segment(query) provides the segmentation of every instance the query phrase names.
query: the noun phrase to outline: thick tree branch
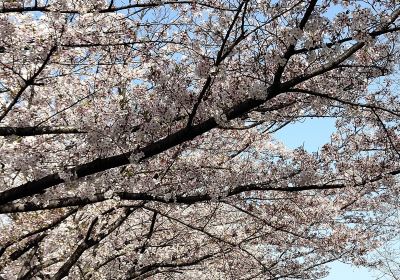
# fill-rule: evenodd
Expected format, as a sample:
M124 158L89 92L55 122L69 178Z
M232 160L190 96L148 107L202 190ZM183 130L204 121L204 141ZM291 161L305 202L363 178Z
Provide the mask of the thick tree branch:
M84 131L82 131L78 129L70 127L52 127L48 126L36 127L12 127L8 126L6 127L0 127L0 136L13 136L11 135L20 136L34 136L38 135L55 134L74 134L87 133Z
M190 140L207 132L216 127L217 124L213 117L192 127L182 129L164 138L136 151L129 152L105 158L99 158L88 163L79 165L74 168L69 170L71 173L75 174L78 179L90 175L113 168L122 166L130 163L129 158L133 153L143 153L144 155L141 160L146 159L163 152L171 148ZM0 205L22 198L43 192L47 189L65 182L57 172L37 180L31 181L17 187L9 189L0 193ZM227 112L227 119L234 119L251 110L263 104L266 100L261 100L249 99L235 106ZM279 93L279 89L271 88L267 92L266 99L270 99Z
M201 202L211 201L214 199L222 199L225 197L229 197L250 191L258 191L263 192L267 191L286 192L290 193L314 190L326 190L347 188L345 184L317 184L292 187L274 187L268 181L267 183L257 183L237 186L231 189L223 196L222 195L216 198L208 194L201 194L188 196L184 195L178 195L174 198L165 199L163 196L157 196L146 193L122 192L114 192L114 197L122 200L133 201L151 201L169 204L184 204L189 205ZM30 202L20 203L8 203L0 206L0 213L13 213L55 209L59 208L75 206L83 206L104 201L108 199L104 194L98 194L88 197L72 197L64 198L46 203L34 203ZM354 187L365 185L367 183L377 182L383 178L385 174L381 174L369 180L354 185ZM386 173L392 176L400 174L400 169Z
M28 242L25 247L20 248L12 253L11 252L10 258L11 260L15 260L17 259L41 242L47 235L48 234L43 233L41 234L39 234L30 240Z
M109 5L107 8L101 9L94 9L89 12L107 13L111 13L130 9L145 8L150 8L157 7L165 5L179 5L177 4L185 5L192 5L193 1L154 1L151 3L139 3L120 6ZM51 5L35 6L26 7L21 5L20 7L4 7L0 8L0 13L13 13L36 12L56 12L68 14L79 14L83 11L75 10L61 10L57 11L52 9ZM216 6L205 3L195 1L197 5L214 9L228 11L233 11L230 9Z
M73 197L63 198L46 203L34 203L30 202L22 203L11 203L0 205L0 213L11 213L35 211L39 210L54 209L75 206L81 206L101 202L109 199L103 194L97 194L89 197ZM156 196L143 192L139 193L129 192L114 192L114 197L122 200L135 201L151 201L169 204L176 203L189 205L201 202L211 201L215 198L208 194L201 194L188 196L178 195L174 198L165 199L163 196ZM266 191L287 192L289 193L313 190L325 190L343 188L346 186L342 184L332 184L310 185L294 187L275 187L268 183L254 183L256 184L241 185L229 190L225 197L230 197L249 191ZM222 199L222 196L216 199Z

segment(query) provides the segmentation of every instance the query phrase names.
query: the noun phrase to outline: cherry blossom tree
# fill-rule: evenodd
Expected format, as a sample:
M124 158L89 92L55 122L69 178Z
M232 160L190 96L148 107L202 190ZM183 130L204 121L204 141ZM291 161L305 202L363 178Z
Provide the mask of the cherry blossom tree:
M289 0L285 1L259 0L180 0L172 1L150 0L126 1L2 0L0 11L0 279L318 279L328 274L328 262L339 260L367 267L379 266L379 261L369 259L369 254L399 234L398 218L400 186L400 97L398 93L400 3L396 0ZM336 128L329 141L313 154L303 148L289 149L274 134L284 127L311 118L335 118Z

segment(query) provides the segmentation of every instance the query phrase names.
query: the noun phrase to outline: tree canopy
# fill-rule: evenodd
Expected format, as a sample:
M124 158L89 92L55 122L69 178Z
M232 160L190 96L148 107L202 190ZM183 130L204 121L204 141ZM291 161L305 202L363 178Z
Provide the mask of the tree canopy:
M380 266L379 259L369 259L370 253L399 235L400 114L399 75L400 3L396 0L289 0L285 1L235 0L168 1L154 0L126 1L2 0L0 8L0 279L141 279L318 279L327 275L327 263L338 260L369 267ZM316 153L300 147L291 150L274 135L284 127L311 118L336 119L336 131Z

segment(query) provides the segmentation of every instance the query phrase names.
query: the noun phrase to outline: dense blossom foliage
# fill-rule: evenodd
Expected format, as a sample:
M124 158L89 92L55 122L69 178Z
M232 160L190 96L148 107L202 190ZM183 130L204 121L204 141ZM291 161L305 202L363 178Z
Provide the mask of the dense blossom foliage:
M400 233L398 218L400 187L397 176L400 172L400 98L398 91L400 4L397 0L326 0L316 1L228 0L172 1L150 0L126 1L2 0L0 6L0 279L184 279L318 279L328 274L326 263L338 260L366 266L379 266L368 254ZM336 130L329 141L313 154L303 148L289 149L274 134L284 127L310 118L335 118Z

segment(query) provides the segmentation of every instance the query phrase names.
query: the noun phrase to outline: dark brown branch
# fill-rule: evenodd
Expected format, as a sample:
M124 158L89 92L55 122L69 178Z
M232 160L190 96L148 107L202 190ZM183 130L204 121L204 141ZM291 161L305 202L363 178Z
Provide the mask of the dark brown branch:
M45 204L28 202L24 203L11 203L0 205L0 213L12 213L33 211L59 208L75 206L81 206L101 202L107 200L104 194L97 194L89 197L73 197L63 198ZM228 197L237 195L249 191L266 191L291 192L299 192L313 190L323 190L343 188L346 186L342 184L330 184L312 185L293 187L274 187L269 183L257 183L238 186L230 190L226 195ZM146 193L121 192L117 192L113 195L121 200L138 201L152 201L170 204L168 203L189 204L187 205L203 202L210 201L214 198L208 194L202 194L187 196L177 195L175 199L171 198L167 200L161 196L156 196Z
M400 117L400 112L395 111L387 109L386 108L375 105L367 104L362 104L345 100L326 94L310 90L297 88L294 88L287 91L292 92L296 92L303 93L322 98L324 98L344 104L352 106L357 107L365 108L373 110L380 110L394 115L398 117Z
M52 258L43 262L33 266L34 267L30 267L28 271L26 271L25 275L22 276L17 279L19 280L27 280L34 279L34 277L37 273L46 268L60 261L59 260L58 258Z
M64 277L68 275L69 272L72 267L78 260L83 253L90 248L96 244L96 242L92 241L87 241L89 242L82 241L78 246L69 258L51 279L52 280L60 280Z
M94 226L97 221L97 217L94 219L89 227L85 237L77 247L75 250L67 260L61 267L57 272L50 280L60 280L64 277L67 276L70 270L76 263L82 254L89 249L98 243L109 235L122 225L122 224L138 207L134 208L125 208L123 215L121 215L107 231L100 234L95 238L91 236Z
M19 136L32 136L50 134L72 134L87 133L84 131L82 131L78 129L69 127L52 127L48 126L38 127L12 127L9 126L5 127L0 127L0 136L10 136L14 135Z
M398 150L398 149L392 139L392 137L387 128L385 124L378 114L376 113L375 109L371 108L373 109L371 109L373 113L376 117L383 130L384 130L391 147L396 153L400 158L400 154Z
M323 65L312 72L303 74L288 81L283 84L282 83L282 87L288 89L301 83L305 81L313 78L322 74L330 71L336 68L343 62L350 57L359 50L365 46L366 42L359 42L354 44L343 53L334 59L334 60ZM375 31L374 37L387 33L391 24L399 17L400 13L400 9L397 9L392 15L390 20L383 26L381 30Z
M224 243L232 247L236 247L237 245L236 243L228 241L223 238L222 237L215 234L211 233L200 227L197 227L190 224L172 216L166 213L164 213L159 210L145 206L144 209L156 212L161 216L165 217L171 220L183 225L188 228L192 230L197 231L219 242Z
M225 47L227 43L233 29L238 19L244 5L248 1L243 1L239 6L225 35L222 41L222 43L217 55L214 67L218 67L223 61L227 54L231 52L233 48L229 48L226 52ZM196 115L198 109L207 92L208 92L212 82L212 78L211 74L209 74L203 87L199 95L195 104L194 104L190 114L189 114L187 126L189 127L191 126ZM236 41L240 40L244 35L242 33Z
M353 41L355 39L352 37L347 37L342 39L328 43L322 45L318 45L307 49L307 48L296 49L293 54L300 54L319 49L326 47L330 48L335 45L340 44L347 42ZM374 38L375 37L389 33L400 31L400 27L392 27L394 28L390 28L383 30L376 31L368 33L368 35Z
M298 27L299 27L299 29L303 30L311 15L314 10L315 7L318 1L316 0L311 0L309 6L308 6L306 11Z
M180 144L193 139L218 126L213 117L207 120L192 127L182 129L135 152L142 152L144 155L142 160L152 157ZM17 187L9 189L0 193L0 205L22 198L31 196L35 194L42 193L47 189L65 182L57 172L37 180L30 181ZM129 158L133 151L114 156L96 159L88 163L79 165L74 168L69 170L71 173L76 174L77 179L113 168L129 164ZM249 99L233 107L227 114L227 119L233 119L263 104L266 100L259 100ZM269 89L266 99L270 99L278 94L278 89Z
M284 61L285 59L285 64L278 66L278 67L274 76L273 84L275 85L279 85L281 83L281 79L284 72L286 66L289 60L295 53L294 54L295 49L295 45L297 41L297 39L295 43L291 43L288 47L284 55L283 56ZM311 15L317 3L317 0L311 0L309 6L308 6L302 19L299 24L298 29L303 30Z
M15 260L22 256L25 253L42 241L46 236L48 234L43 233L36 236L29 241L28 242L25 246L13 252L10 256L10 258L11 260Z
M93 196L81 198L82 197L72 197L64 198L48 203L34 203L30 202L22 203L11 203L0 205L0 213L10 213L25 212L41 210L52 209L75 206L81 206L101 202L107 200L104 194L97 194ZM225 197L229 197L250 191L269 191L286 192L290 193L314 190L316 191L346 188L345 184L317 184L294 187L281 187L277 188L270 185L272 184L268 182L266 183L257 183L237 186L233 188L226 193ZM184 204L190 205L195 203L211 201L214 199L210 194L201 194L188 196L182 195L177 195L175 198L171 198L167 200L161 196L157 196L147 193L117 192L113 195L121 200L138 201L151 201L169 204L171 203ZM360 186L370 182L377 182L383 178L383 174L366 181L353 186ZM400 174L400 169L386 173L389 175L396 175ZM216 198L219 200L224 198L222 195Z
M44 232L56 226L62 222L66 219L71 215L77 212L78 208L76 208L69 211L64 215L56 219L52 222L46 226L40 228L31 232L25 234L18 238L17 241L13 240L6 243L0 247L0 257L2 256L7 249L9 247L17 242L19 242L28 237Z
M84 240L85 243L89 243L91 241L91 237L90 237L92 232L94 228L94 227L98 221L98 217L95 217L92 221L88 228L86 235L84 239Z
M139 3L126 5L117 7L115 6L109 6L104 9L94 9L90 12L106 13L110 13L129 9L142 8L150 8L162 6L167 5L174 5L181 4L192 5L194 1L166 1L161 3L160 1L155 1L152 3ZM52 12L51 5L47 5L43 6L39 6L23 7L25 6L17 7L4 7L0 9L0 13L12 13L35 12ZM206 7L220 10L231 11L231 9L220 7L215 6L205 3L200 2L196 2L197 5ZM55 12L63 13L68 14L78 14L82 12L78 10L64 10L56 11Z
M145 276L146 274L146 278L155 274L162 272L160 269L163 268L179 268L196 265L200 263L205 260L209 259L219 254L217 253L210 253L194 259L186 261L174 262L162 262L149 265L146 266L136 272L132 270L128 272L128 274L126 278L125 277L126 280L131 279L145 279L143 278L138 278L141 276ZM149 272L153 272L154 273L149 273Z
M143 244L142 249L141 247L140 252L142 255L145 251L148 243L151 238L152 234L153 236L154 228L157 216L157 212L154 212L152 218L150 227L146 240Z
M41 65L31 77L24 82L24 84L16 94L13 99L0 116L0 122L2 121L11 110L15 104L19 101L19 99L24 92L28 87L33 85L35 80L40 74L44 69L50 60L51 56L56 52L57 48L57 46L53 46L50 50L46 57Z
M87 42L83 42L69 43L61 44L60 47L69 48L78 48L95 47L124 46L131 46L137 44L160 43L158 44L181 44L183 43L171 40L146 40L144 41L137 41L119 42L109 43Z

